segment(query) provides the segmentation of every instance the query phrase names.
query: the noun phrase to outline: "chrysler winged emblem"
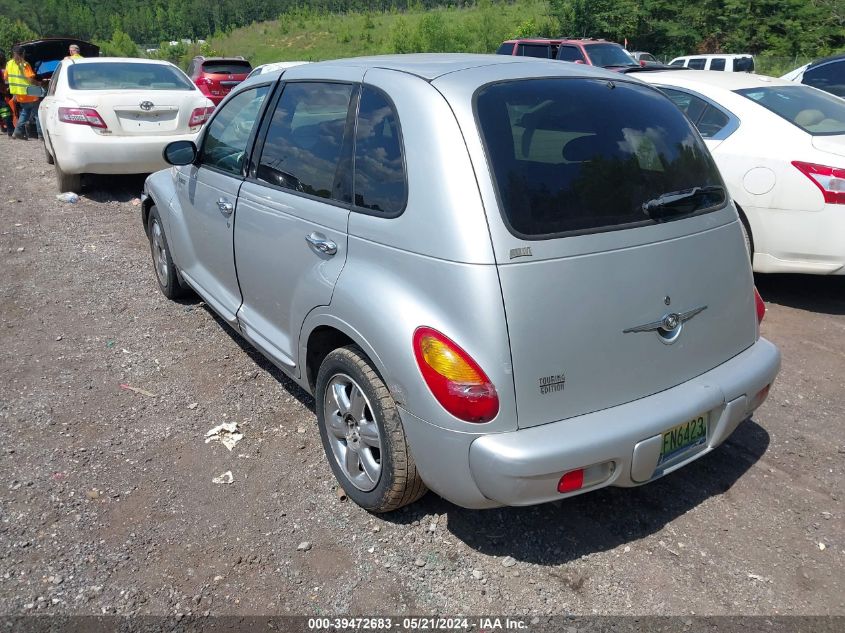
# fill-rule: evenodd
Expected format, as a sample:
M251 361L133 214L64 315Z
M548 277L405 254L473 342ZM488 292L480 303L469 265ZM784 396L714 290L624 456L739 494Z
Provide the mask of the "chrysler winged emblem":
M154 103L150 101L142 101L139 105L141 109L145 111L149 111L153 109L154 105Z
M622 333L635 333L656 331L662 341L668 344L675 342L680 334L683 324L708 308L704 305L682 313L668 313L658 320L625 329Z

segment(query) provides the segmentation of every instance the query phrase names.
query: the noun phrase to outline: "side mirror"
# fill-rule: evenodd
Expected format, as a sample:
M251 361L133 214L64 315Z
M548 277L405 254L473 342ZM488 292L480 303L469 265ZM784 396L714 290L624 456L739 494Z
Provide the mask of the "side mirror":
M180 166L191 164L196 160L198 152L197 147L193 141L185 140L170 142L163 150L163 157L166 162L171 165Z

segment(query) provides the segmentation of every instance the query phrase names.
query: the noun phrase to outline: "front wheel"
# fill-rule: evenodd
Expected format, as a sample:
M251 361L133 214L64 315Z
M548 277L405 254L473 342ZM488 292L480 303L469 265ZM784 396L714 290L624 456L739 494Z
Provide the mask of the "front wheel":
M406 439L397 407L386 386L359 347L351 345L333 351L327 355L318 372L315 396L318 421L323 446L333 472L349 498L365 509L374 512L390 512L415 501L426 493L427 489L418 473Z
M185 290L180 282L178 272L172 260L168 244L157 208L153 206L150 211L148 223L148 232L154 269L159 287L165 297L172 300L179 299L185 295Z

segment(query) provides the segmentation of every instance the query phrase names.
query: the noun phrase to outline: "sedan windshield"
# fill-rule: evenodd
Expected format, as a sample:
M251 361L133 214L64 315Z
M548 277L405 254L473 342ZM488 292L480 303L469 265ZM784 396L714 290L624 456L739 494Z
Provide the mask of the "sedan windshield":
M811 135L845 135L845 100L815 89L804 86L795 86L771 86L737 90L736 92L778 115Z
M609 43L602 43L598 44L592 44L584 46L594 66L629 66L638 64L630 55L626 50L617 44Z
M68 81L71 89L78 90L194 90L195 88L186 75L174 67L162 64L123 62L96 62L98 63L72 64L68 69Z

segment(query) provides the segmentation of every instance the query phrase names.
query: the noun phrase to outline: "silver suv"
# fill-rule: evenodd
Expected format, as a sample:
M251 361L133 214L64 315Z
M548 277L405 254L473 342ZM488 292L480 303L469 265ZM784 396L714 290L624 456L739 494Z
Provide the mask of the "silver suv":
M415 501L429 488L458 505L473 508L541 503L608 486L636 486L667 474L715 449L763 402L780 366L779 351L758 333L765 308L756 292L737 216L716 168L697 132L667 97L636 80L591 67L518 57L461 55L406 55L314 63L256 77L238 86L208 121L195 144L185 140L168 145L164 156L174 166L147 179L142 213L160 288L174 299L190 288L314 398L323 446L335 476L351 498L369 511L389 511Z

